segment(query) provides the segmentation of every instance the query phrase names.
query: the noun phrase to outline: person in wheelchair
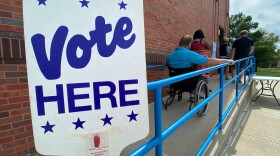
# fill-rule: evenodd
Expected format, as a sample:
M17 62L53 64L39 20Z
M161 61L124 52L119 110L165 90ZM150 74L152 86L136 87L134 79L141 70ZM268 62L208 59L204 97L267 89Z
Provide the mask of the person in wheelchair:
M214 65L230 62L232 66L235 62L232 60L228 59L224 59L208 58L200 55L195 52L190 50L191 44L193 40L192 36L188 35L184 35L181 39L179 43L179 45L174 51L169 54L167 59L167 63L169 70L169 77L174 76L194 71L195 70L194 66L197 64L201 65L208 64L209 66ZM170 97L172 93L174 95L178 93L179 91L178 98L180 101L182 98L182 92L188 92L193 93L196 89L198 81L200 83L200 89L204 86L205 91L207 95L208 93L208 87L206 83L204 81L202 76L196 76L185 80L181 81L171 85L170 87L172 88L174 92L170 93ZM174 96L173 96L169 103L167 99L165 108L171 103L173 102ZM193 97L191 93L190 96L190 100L191 102L195 102L195 97Z

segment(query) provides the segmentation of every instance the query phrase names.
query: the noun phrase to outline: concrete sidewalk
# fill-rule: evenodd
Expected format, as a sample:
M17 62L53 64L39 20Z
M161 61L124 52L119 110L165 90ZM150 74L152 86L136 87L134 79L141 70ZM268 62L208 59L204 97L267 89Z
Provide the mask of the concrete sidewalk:
M279 131L280 127L280 106L278 105L273 97L262 96L253 103L249 105L245 112L243 120L240 127L236 130L236 134L232 137L232 141L224 152L223 156L229 156L233 155L240 156L245 156L249 155L254 156L273 156L280 155L280 135ZM280 102L280 85L279 83L275 90L276 95ZM261 87L259 83L256 88L258 89ZM270 90L265 93L271 94Z
M207 114L202 117L194 116L190 119L184 124L174 133L163 142L163 156L190 156L195 155L210 133L218 122L218 114L219 96L217 96L210 102ZM182 101L178 101L176 97L172 105L168 106L168 110L163 109L162 112L163 126L163 130L164 130L173 123L177 120L188 111L189 105L189 94L184 92ZM126 155L137 148L144 143L149 140L154 136L154 113L153 104L150 104L149 110L150 116L150 133L148 137L140 141L129 146L123 150L121 155ZM224 90L224 113L225 110L233 99L235 95L235 84L231 84ZM219 88L219 75L211 77L209 88L214 91ZM155 155L154 149L147 154L149 156ZM223 130L223 132L217 132L221 134L220 135L224 136L227 130ZM208 151L206 155L217 155ZM220 139L216 140L217 144L221 144ZM234 108L239 108L238 102ZM229 119L233 118L230 114ZM165 101L165 99L162 100Z

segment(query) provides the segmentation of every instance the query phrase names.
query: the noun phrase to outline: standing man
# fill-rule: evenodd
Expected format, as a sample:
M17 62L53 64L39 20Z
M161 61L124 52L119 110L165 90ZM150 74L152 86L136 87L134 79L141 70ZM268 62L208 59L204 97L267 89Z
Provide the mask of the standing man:
M242 30L240 33L240 38L239 38L233 43L231 55L231 59L236 60L242 59L248 57L254 50L254 42L249 38L248 37L248 31L246 30ZM233 78L236 74L236 71L237 65L236 63L233 67L232 72L232 76ZM244 69L245 63L245 61L242 61L239 68ZM242 83L241 79L243 78L243 74L240 76L239 83Z

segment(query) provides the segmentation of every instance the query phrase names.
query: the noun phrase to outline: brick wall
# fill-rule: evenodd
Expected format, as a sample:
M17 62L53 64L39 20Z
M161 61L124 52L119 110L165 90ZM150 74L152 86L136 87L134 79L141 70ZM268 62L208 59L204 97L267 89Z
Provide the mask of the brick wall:
M25 55L23 35L22 0L0 0L0 156L13 155L22 155L35 151L34 146L30 112L30 106L28 94L27 75L25 61ZM210 43L214 41L218 43L219 38L218 33L219 27L224 28L226 37L228 30L228 22L229 0L197 0L193 1L187 0L144 0L146 48L146 57L147 65L164 64L167 56L178 44L178 40L185 34L193 35L196 29L202 29ZM149 69L147 75L148 81L157 80L168 77L168 71L165 69ZM153 101L153 94L150 90L149 95L149 102ZM162 94L166 95L166 87Z
M168 53L174 49L178 44L179 39L185 34L193 35L197 29L202 29L209 41L209 42L218 41L218 30L221 25L225 30L227 35L227 24L228 0L219 1L215 0L198 0L194 1L184 0L160 0L156 1L152 0L145 0L144 6L145 16L145 26L146 44L146 48L148 52L164 52Z
M22 6L22 1L20 0L0 0L0 64L25 64L25 52L23 36L23 27Z
M187 0L145 0L144 3L146 47L146 56L147 65L164 64L169 53L175 49L181 37L185 34L193 35L196 30L201 29L203 30L206 37L211 45L214 41L219 44L219 40L218 31L221 26L224 30L224 36L227 36L228 32L228 20L229 4L229 0L197 0L193 1ZM159 80L168 77L168 70L158 70L154 69L152 70L148 70L148 81ZM149 102L152 102L153 98L152 99L153 94L149 91ZM164 96L167 95L165 90L163 92ZM211 74L218 73L216 71Z
M30 107L28 92L26 65L17 64L5 65L1 64L0 67L0 156L6 156L11 154L14 155L22 155L25 153L34 151L34 146L32 128L31 122Z
M0 0L0 156L15 155L21 155L35 151L34 147L32 127L31 123L30 106L28 92L27 75L25 61L25 52L23 36L22 4L22 0Z

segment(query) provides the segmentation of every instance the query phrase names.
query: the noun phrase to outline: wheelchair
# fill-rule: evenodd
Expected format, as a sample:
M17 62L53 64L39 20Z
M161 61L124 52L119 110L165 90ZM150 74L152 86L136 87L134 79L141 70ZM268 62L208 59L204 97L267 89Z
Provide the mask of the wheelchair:
M209 91L208 86L205 80L204 76L200 75L175 83L170 85L169 88L170 90L168 91L169 95L165 103L165 109L174 101L176 94L179 101L181 101L183 92L188 92L194 95L194 100L189 106L189 110L190 110L198 104L209 96ZM169 72L169 76L171 77L183 74L190 72L195 71L195 67L185 68L172 68L168 65ZM207 104L196 113L199 117L203 116L206 112L208 108L208 104Z

